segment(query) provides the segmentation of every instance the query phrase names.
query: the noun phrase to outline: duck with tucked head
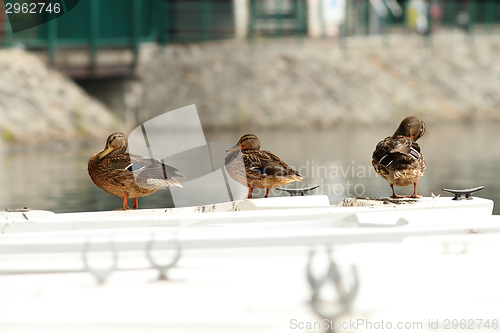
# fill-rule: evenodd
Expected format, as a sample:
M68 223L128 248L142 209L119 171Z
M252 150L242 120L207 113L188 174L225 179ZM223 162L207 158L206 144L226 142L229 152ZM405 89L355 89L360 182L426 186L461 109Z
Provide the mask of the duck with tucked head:
M117 132L109 136L106 143L105 149L95 154L89 159L88 166L88 172L94 184L109 193L124 199L121 210L127 210L127 200L134 197L134 204L133 209L138 209L138 198L152 194L162 187L167 186L182 186L174 177L185 177L175 168L164 164L159 160L138 155L126 153L128 143L124 134Z
M245 186L249 187L248 199L252 198L252 194L253 188L266 188L265 199L269 194L269 190L288 183L302 180L300 174L271 152L260 149L260 142L256 135L250 134L243 135L236 145L226 151L228 154L225 159L225 167L229 175L236 181Z
M414 116L410 116L403 119L395 133L391 136L386 138L378 143L372 157L372 164L378 174L387 181L388 181L392 191L391 198L402 198L394 192L394 186L404 187L414 184L414 193L407 197L416 198L422 197L417 194L417 181L424 173L426 164L420 148L416 141L425 134L426 126L423 120Z

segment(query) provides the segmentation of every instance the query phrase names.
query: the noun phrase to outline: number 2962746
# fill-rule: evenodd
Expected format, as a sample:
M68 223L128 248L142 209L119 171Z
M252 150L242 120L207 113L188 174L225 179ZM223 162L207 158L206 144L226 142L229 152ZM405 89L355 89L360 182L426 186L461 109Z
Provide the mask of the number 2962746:
M32 14L51 13L53 12L57 14L61 12L61 3L53 3L47 2L49 3L42 2L38 3L32 2L17 3L13 3L5 2L5 12L8 14L19 14L17 13Z

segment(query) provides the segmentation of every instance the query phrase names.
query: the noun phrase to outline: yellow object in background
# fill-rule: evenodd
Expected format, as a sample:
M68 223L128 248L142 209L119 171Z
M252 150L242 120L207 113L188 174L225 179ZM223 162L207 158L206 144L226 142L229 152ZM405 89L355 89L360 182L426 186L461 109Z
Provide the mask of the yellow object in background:
M417 17L418 13L416 8L412 7L408 7L406 11L406 24L408 27L413 29L416 28Z

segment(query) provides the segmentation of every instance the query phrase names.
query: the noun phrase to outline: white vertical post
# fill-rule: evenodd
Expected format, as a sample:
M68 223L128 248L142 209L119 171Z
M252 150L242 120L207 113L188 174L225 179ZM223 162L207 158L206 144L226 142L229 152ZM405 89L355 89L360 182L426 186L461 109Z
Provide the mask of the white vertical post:
M249 17L250 13L249 12L249 0L234 0L234 10L235 30L236 38L241 39L247 37L248 33Z
M320 18L319 19L319 29L322 35L329 37L334 37L338 36L339 32L340 26L345 20L345 16L346 0L315 0L317 8L318 13L316 17Z
M307 0L308 20L308 33L309 37L320 37L322 34L321 24L320 20L322 19L321 14L319 11L319 1L322 1L320 0Z

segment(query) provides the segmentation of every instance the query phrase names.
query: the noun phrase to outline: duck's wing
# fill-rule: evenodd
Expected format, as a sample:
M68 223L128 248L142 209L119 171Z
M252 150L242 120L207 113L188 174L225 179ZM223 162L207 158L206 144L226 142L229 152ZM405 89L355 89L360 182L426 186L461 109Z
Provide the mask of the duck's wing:
M136 183L133 173L126 169L129 164L130 166L130 159L128 154L122 154L115 156L107 156L101 160L98 158L99 152L93 156L89 162L89 174L91 168L90 164L92 163L94 177L91 176L95 183L104 184L102 183L121 184L127 187L132 186Z
M267 175L272 176L283 176L281 177L293 176L302 178L299 173L292 168L278 157L272 153L268 151L262 150L258 150L247 154L243 154L244 161L246 166L251 170L263 176Z
M379 142L372 156L373 163L381 165L385 167L394 167L401 164L409 164L421 159L422 157L420 148L418 144L410 138L402 136L398 136L394 137L389 137Z
M129 163L124 168L134 174L137 182L145 181L148 185L167 186L176 186L183 187L176 179L172 177L186 177L180 173L177 168L167 165L156 159L133 154L127 154L129 158Z

